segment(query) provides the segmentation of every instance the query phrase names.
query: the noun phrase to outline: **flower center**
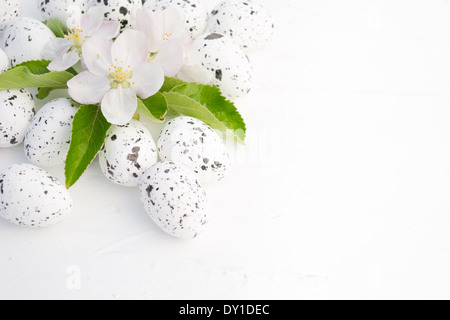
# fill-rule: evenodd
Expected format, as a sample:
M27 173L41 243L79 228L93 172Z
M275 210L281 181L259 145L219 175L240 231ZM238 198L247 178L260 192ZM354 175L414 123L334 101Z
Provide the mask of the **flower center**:
M74 44L76 48L81 49L85 41L84 37L83 36L83 30L78 26L74 29L70 30L70 31L67 35L63 36L68 40L74 43Z
M156 57L158 53L159 52L154 52L148 51L147 57L146 60L147 63L152 62Z
M131 66L129 65L125 68L121 66L117 66L113 64L109 69L110 74L109 75L109 79L111 87L111 88L116 89L120 85L125 89L130 88L131 84L135 84L134 82L130 83L130 79L132 78L133 74L131 70Z

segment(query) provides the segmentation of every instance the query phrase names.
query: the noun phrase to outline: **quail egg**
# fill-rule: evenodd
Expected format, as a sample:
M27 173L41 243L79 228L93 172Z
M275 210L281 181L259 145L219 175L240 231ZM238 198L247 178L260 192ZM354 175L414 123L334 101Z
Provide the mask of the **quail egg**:
M69 17L69 11L71 6L76 6L80 8L82 15L86 9L87 0L38 0L38 7L41 12L44 19L57 18L61 20L64 25Z
M30 92L24 89L19 90L10 90L0 91L0 148L7 148L15 146L23 142L27 129L35 113L35 103Z
M211 13L209 21L209 31L221 34L231 37L235 43L239 45L247 51L251 51L262 48L272 39L274 32L274 22L268 10L256 1L248 0L227 0L218 4Z
M147 128L138 121L132 120L128 125L122 126L114 126L108 131L103 148L99 154L99 159L101 168L106 177L111 181L117 184L130 187L134 187L138 186L140 178L145 171L157 163L158 157L154 140Z
M66 98L61 98L52 101L43 106L37 113L30 124L27 130L24 143L25 153L31 163L44 167L49 167L58 165L64 163L70 146L72 123L77 110L75 106L71 104L70 100Z
M1 44L1 46L10 59L12 67L23 62L33 60L41 60L42 58L41 52L49 41L55 39L55 36L49 28L41 22L33 18L27 17L22 17L13 21L6 26Z
M222 139L213 129L203 122L197 119L185 116L174 119L168 122L162 131L158 143L158 151L162 160L175 162L184 166L192 171L201 183L208 183L220 181L224 178L231 165L229 155L226 147Z
M120 22L122 31L129 27L132 9L137 8L142 8L142 0L88 0L87 4L87 8L99 6L104 9L104 15L106 20L111 21L116 21Z
M10 222L19 226L35 228L51 226L63 220L71 214L73 205L72 199L68 191L57 179L38 167L28 164L15 164L0 173L0 216Z
M22 11L20 0L0 0L0 9L1 7L0 16L0 33L5 28L7 24L21 15Z
M191 173L183 167L172 162L161 162L146 171L141 179L140 186L141 199L147 212L157 225L166 232L176 237L183 239L190 239L195 238L204 231L208 221L206 211L206 194L203 188Z
M210 84L219 87L224 95L233 100L246 95L251 90L251 86L253 69L249 59L244 51L228 37L215 33L205 34L195 40L192 45L191 50L192 54L197 54L199 62L207 71L212 79Z

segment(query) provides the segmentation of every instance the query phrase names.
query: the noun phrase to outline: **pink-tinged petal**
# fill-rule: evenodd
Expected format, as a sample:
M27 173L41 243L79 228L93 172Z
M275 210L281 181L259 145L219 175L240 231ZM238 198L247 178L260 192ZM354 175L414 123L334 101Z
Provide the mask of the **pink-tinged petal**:
M132 83L132 87L140 98L145 99L153 95L158 92L161 88L164 82L164 72L162 68L158 65L154 63L145 63L133 72L133 76L130 81Z
M133 28L144 33L147 38L148 50L152 52L158 52L163 42L164 32L164 16L161 14L155 13L151 10L133 10L132 15L132 24Z
M168 40L176 40L182 43L182 44L186 52L188 50L191 44L192 40L190 33L186 26L185 21L185 16L178 10L173 8L169 8L163 11L164 17L164 25L165 33L169 35Z
M153 63L159 64L164 70L165 76L172 77L178 73L182 66L184 62L184 52L182 44L178 41L167 41L161 48L159 52L153 61Z
M82 48L83 56L83 60L89 71L93 73L98 76L106 77L110 73L111 63L112 65L111 56L111 51L112 43L111 41L101 37L93 37L84 43Z
M111 57L113 62L116 66L120 66L129 69L133 69L141 64L145 62L148 52L145 35L139 31L129 29L123 32L116 40L112 46L111 53Z
M105 117L109 123L117 125L125 125L131 121L137 109L137 98L135 92L130 88L124 90L120 84L117 89L113 89L108 92L104 97L101 106L102 112Z
M120 23L116 21L111 21L113 22L107 22L101 25L100 28L91 36L102 37L108 39L112 39L116 37L119 33L120 29Z
M64 71L75 65L80 59L80 57L78 53L73 51L69 51L69 52L64 53L49 64L48 69L51 71Z
M93 7L89 9L88 13L81 18L80 26L84 33L87 37L93 36L97 30L101 27L104 21L104 8L103 8L99 6L97 7Z
M49 60L53 60L60 56L69 50L73 45L73 43L63 38L55 38L47 43L44 47L41 53L41 56L45 59Z
M70 97L79 103L84 104L95 104L100 103L105 95L111 88L110 83L107 78L98 76L88 71L86 71L79 74L67 82L69 90L68 90Z

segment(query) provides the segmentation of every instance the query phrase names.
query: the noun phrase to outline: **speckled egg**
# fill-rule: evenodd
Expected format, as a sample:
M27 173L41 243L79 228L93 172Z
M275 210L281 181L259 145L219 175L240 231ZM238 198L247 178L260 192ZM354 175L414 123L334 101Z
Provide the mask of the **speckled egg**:
M83 15L86 9L87 0L38 0L38 7L41 12L44 19L57 18L61 20L65 24L68 18L68 9L72 6L78 6L81 10Z
M10 90L0 91L0 148L7 148L15 146L23 142L27 128L35 114L35 103L29 91L22 89L20 90Z
M140 187L141 199L147 212L157 225L166 232L176 237L183 239L192 239L197 237L205 228L207 224L206 203L206 194L203 188L191 173L183 167L172 162L160 162L145 172L141 180Z
M101 168L106 177L111 181L117 184L129 187L135 187L139 185L139 180L145 171L157 163L158 157L154 140L147 128L143 124L133 119L128 125L122 126L114 126L108 131L104 146L99 155L99 159Z
M1 44L1 46L10 59L12 67L23 62L31 60L38 60L42 59L41 52L46 44L51 40L55 38L55 36L49 28L41 22L35 19L28 17L22 17L15 20L6 26Z
M5 52L1 49L0 50L0 74L5 71L9 68L9 59Z
M212 33L210 34L205 34L198 38L193 42L191 50L197 55L202 65L211 75L211 85L219 87L224 95L233 100L246 95L251 89L253 69L249 59L244 51L229 38L220 34Z
M20 16L22 12L22 8L21 5L20 0L0 0L0 9L1 7L0 16L0 32L13 20Z
M231 165L229 155L226 147L221 137L209 126L200 120L189 117L183 116L174 119L168 122L162 131L158 143L158 151L162 160L175 162L184 166L192 171L201 183L207 183L220 181L224 178Z
M68 190L54 177L43 170L30 164L16 164L3 171L0 175L0 216L10 222L19 226L35 228L46 227L53 225L67 218L72 213L73 202Z
M144 4L144 8L154 10L152 11L160 10L164 10L168 8L174 8L184 15L186 22L186 27L190 32L192 39L194 39L205 32L208 25L208 13L206 8L204 4L199 0L147 0Z
M37 113L30 124L27 131L24 143L25 153L31 163L44 167L49 167L58 165L64 163L70 146L72 124L77 108L71 104L70 100L66 98L61 98L52 101L43 106Z
M141 9L142 5L142 0L87 0L87 8L96 7L101 6L104 10L104 15L106 20L111 21L116 21L120 22L122 31L129 27L130 19L132 10L136 7Z
M218 4L211 13L209 21L209 31L221 34L231 37L235 43L239 45L247 51L251 51L262 48L272 39L274 32L274 22L268 10L258 2L249 0L227 0Z

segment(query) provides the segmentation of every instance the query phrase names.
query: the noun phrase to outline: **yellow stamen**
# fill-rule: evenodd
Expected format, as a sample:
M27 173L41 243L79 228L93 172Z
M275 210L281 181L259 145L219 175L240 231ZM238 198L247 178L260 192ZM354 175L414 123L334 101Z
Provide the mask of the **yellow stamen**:
M74 29L70 30L68 34L64 36L66 40L73 42L74 44L77 48L81 48L82 47L84 43L83 30L78 26Z
M171 33L165 33L165 37L163 37L164 42L165 41L168 41L169 39L173 34Z
M125 89L130 87L131 86L129 81L128 80L132 78L133 74L134 73L130 70L132 66L128 66L128 68L124 68L120 66L118 66L112 65L110 69L108 70L114 69L114 71L110 73L108 78L113 89L117 88L120 84ZM133 86L136 83L132 82Z

